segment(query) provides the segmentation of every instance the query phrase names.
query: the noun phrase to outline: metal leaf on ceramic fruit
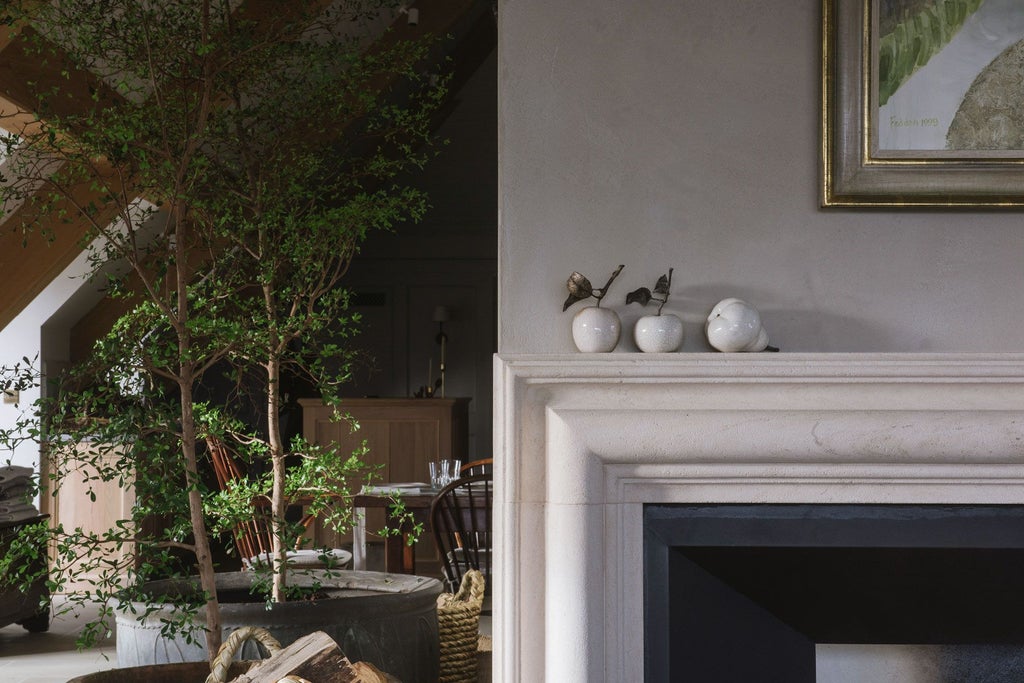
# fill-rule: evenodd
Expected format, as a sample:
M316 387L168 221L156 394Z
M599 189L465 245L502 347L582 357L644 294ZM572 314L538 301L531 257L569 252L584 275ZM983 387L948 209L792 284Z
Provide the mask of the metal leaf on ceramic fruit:
M647 287L641 287L636 290L627 294L626 299L626 304L634 303L638 303L643 306L648 304L653 298L652 293Z
M661 275L656 284L654 291L657 294L668 295L670 287L671 279L670 275L672 269L670 269L670 273Z
M707 339L711 346L720 351L727 352L758 352L768 348L769 338L762 324L759 312L749 304L737 298L728 298L721 301L712 309L706 324Z
M590 297L593 293L593 287L589 280L579 272L575 271L570 275L566 283L569 295L563 306L563 311L567 310L572 304Z

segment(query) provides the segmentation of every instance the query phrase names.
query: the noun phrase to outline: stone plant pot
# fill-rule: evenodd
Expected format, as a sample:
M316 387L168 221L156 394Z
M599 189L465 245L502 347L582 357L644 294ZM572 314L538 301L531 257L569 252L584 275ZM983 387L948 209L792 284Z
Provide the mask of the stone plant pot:
M610 309L592 306L584 308L577 312L573 319L572 326L573 341L580 352L610 352L614 350L620 338L621 326L618 315Z
M69 683L202 683L210 673L209 664L204 661L111 669L87 674L70 679ZM237 662L229 669L228 675L232 677L240 676L249 668L250 663Z
M439 641L436 600L442 589L441 581L432 578L361 571L333 571L329 577L320 569L288 576L290 585L310 585L316 580L322 587L314 599L275 604L268 610L264 600L249 593L257 573L248 571L217 574L217 580L224 639L234 630L246 626L264 626L284 647L310 632L323 631L333 638L352 661L366 661L406 683L431 683L437 679L439 663ZM118 664L124 667L183 662L205 662L207 655L202 634L198 634L198 642L188 643L184 637L166 637L161 634L163 623L174 611L172 607L162 607L140 620L140 616L155 606L138 601L132 604L135 614L124 610L116 615L116 637ZM154 581L146 585L147 594L177 596L196 589L196 581ZM252 660L263 658L256 643L247 640L238 651L237 659ZM196 623L202 624L205 618L200 610Z
M638 319L634 328L634 340L640 350L647 353L667 353L677 351L683 343L684 335L683 323L679 317L671 313L659 315L647 315Z

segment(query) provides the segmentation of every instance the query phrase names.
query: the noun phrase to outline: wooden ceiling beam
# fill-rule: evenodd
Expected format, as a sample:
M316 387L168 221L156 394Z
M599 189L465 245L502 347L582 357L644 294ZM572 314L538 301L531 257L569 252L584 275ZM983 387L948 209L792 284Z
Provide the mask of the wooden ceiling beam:
M70 60L59 58L64 53L58 49L56 57L42 58L32 45L41 38L29 25L0 26L0 128L16 134L28 133L49 115L71 115L84 113L89 107L108 106L120 102L121 98L104 82L89 72L68 67ZM55 215L34 217L35 229L27 232L20 229L27 210L23 207L0 223L0 328L4 328L42 292L45 287L81 253L89 225L83 220L60 221ZM247 0L238 8L250 18L266 22L286 19L295 14L296 3L282 3L278 0ZM84 322L83 329L89 330L86 337L96 338L98 329L116 319L116 311L124 307L122 303L106 300L101 305L110 309L92 314L96 320ZM44 111L39 111L40 94L52 90L62 93L60 97L46 98ZM84 204L101 202L98 191L94 196L75 197ZM92 96L98 92L100 96L98 101Z
M92 108L114 106L123 99L102 80L90 73L73 67L63 51L56 47L47 48L55 51L54 56L41 56L37 47L42 39L32 27L24 26L15 35L10 35L0 51L0 95L15 108L14 114L30 114L34 118L45 119L52 115L65 116L80 114Z
M31 42L38 38L30 27L14 30L0 27L0 126L12 132L22 132L48 113L65 114L80 113L93 106L109 106L121 100L103 81L86 72L63 73L60 60L41 61L30 49ZM0 330L8 324L65 268L79 255L88 227L84 222L59 222L55 216L39 216L36 230L28 235L0 224L0 272L6 276L0 279ZM415 39L425 34L458 36L479 27L479 19L471 10L482 5L476 0L420 0L414 4L419 11L419 24L410 26L404 14L394 21L390 31L370 50L379 49L395 41ZM87 348L125 310L126 302L103 299L72 328L72 348ZM249 18L268 22L291 18L293 4L272 0L245 0L237 10ZM64 96L47 101L47 112L33 112L38 93L57 85ZM98 90L101 94L98 104L92 95ZM98 197L79 197L85 203ZM13 219L4 225L22 224ZM331 3L325 0L321 4L325 7Z
M65 115L85 112L89 107L108 106L120 101L119 96L103 82L87 72L73 69L64 72L68 65L59 60L41 58L31 46L40 36L30 27L0 27L0 128L16 134L31 133L47 115L58 114ZM101 204L99 193L84 186L74 192L73 201L66 204L69 218L60 219L56 213L44 216L31 216L31 201L22 205L0 223L0 328L5 328L61 272L80 254L89 227L87 221L78 217L73 205ZM47 111L37 111L38 95L56 87L62 92L62 97L46 98ZM114 214L109 210L99 215L111 220ZM21 228L27 221L34 226L29 232Z
M45 216L32 215L37 210L29 200L16 208L10 217L8 225L35 224L37 228L26 233L17 228L9 227L0 234L0 290L0 330L8 324L66 268L81 254L90 225L75 208L96 200L96 191L83 182L73 189L69 198L52 207L53 212ZM109 223L116 218L116 209L109 206L101 209L95 217L98 222ZM114 190L118 189L115 180L108 180L108 185ZM63 220L56 217L61 214L68 216Z

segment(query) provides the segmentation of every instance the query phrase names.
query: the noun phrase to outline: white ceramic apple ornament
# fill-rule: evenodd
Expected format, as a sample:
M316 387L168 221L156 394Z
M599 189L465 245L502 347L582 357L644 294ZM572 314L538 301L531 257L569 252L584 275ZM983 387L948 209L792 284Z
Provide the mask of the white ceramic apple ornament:
M722 352L741 352L778 351L769 345L768 335L763 326L759 312L751 305L737 298L728 298L721 301L712 309L706 324L706 335L711 346Z
M656 315L645 315L638 319L634 328L634 340L640 350L649 353L665 353L677 351L684 340L684 328L680 318L672 313L663 314L662 310L669 296L673 268L658 279L653 292L644 286L627 294L626 303L638 303L645 305L652 301L660 303Z
M590 306L582 309L574 316L572 324L572 333L574 342L579 351L586 353L605 353L613 351L617 345L621 334L621 324L618 316L613 310L596 306Z
M588 279L579 272L573 272L566 283L569 295L563 306L563 312L573 304L591 297L597 299L597 305L581 309L573 319L572 330L574 343L581 352L612 352L618 343L621 329L619 317L613 310L599 307L601 302L612 283L625 266L619 265L602 289L593 288Z

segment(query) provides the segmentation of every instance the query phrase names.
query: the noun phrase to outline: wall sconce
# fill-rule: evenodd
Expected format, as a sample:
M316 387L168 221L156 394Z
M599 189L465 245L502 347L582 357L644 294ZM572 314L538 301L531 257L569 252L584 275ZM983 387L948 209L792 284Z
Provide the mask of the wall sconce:
M438 305L434 310L432 320L438 323L439 327L439 331L435 338L436 343L440 344L441 348L440 357L440 378L439 383L440 397L445 398L446 347L447 343L447 336L444 330L444 322L450 321L450 311L446 306Z

